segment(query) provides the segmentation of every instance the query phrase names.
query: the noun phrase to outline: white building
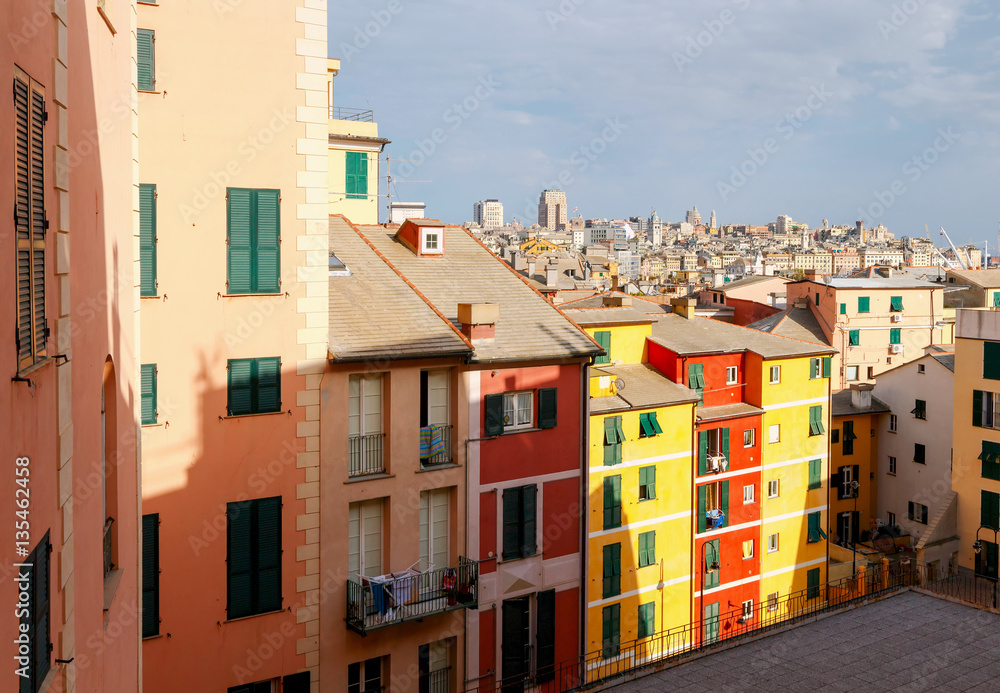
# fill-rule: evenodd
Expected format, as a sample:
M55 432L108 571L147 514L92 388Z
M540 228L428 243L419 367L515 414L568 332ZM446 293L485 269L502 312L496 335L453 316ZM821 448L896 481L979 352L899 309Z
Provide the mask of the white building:
M496 199L487 199L487 200L475 202L473 208L473 219L483 230L490 230L503 227L503 205Z
M653 210L653 212L649 219L647 226L648 231L647 236L654 248L658 247L662 245L662 231L663 229L662 222L658 216L656 210Z
M558 190L545 190L541 192L538 208L538 221L539 225L550 230L558 230L567 224L566 196L564 191Z

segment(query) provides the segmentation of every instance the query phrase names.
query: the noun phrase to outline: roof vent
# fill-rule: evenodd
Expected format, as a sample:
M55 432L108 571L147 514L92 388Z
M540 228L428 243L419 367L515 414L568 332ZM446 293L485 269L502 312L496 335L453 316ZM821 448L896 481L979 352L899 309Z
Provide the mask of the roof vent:
M490 303L459 303L458 308L458 319L461 331L469 340L490 339L495 337L495 326L499 318L499 305Z
M851 393L851 401L853 409L866 410L872 408L872 391L875 385L868 383L852 383L850 387Z

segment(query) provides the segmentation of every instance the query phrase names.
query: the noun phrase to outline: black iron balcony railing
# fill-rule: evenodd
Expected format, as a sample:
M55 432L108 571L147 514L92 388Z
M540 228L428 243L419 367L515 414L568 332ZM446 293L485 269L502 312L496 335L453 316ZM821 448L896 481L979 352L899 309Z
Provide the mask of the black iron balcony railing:
M421 673L419 683L419 693L450 693L450 675L451 667L446 667L434 671Z
M350 578L347 583L347 626L363 635L372 630L402 623L461 608L477 608L479 565L474 561L460 556L458 566L421 572L412 570L375 577Z
M374 122L373 111L369 109L359 109L340 107L335 106L330 108L330 119L337 120L345 120L363 122Z
M349 436L349 476L352 477L385 473L383 449L385 433L376 433L365 435Z
M105 578L111 571L115 567L112 561L112 527L114 522L114 518L108 517L105 522L103 534L103 574Z
M420 463L422 468L452 463L453 459L452 450L452 425L434 425L421 428L421 434Z

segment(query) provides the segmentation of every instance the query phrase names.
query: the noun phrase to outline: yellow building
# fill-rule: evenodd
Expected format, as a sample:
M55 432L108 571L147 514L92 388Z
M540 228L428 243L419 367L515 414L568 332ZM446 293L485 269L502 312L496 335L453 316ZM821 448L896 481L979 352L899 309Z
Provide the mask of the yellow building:
M537 255L545 253L553 253L559 250L558 246L544 239L534 238L523 243L519 246L519 250L524 254Z
M998 575L998 543L996 531L1000 525L1000 392L1000 312L987 309L960 309L957 318L955 352L952 489L958 494L958 532L959 538L958 561L961 572L970 572L996 580ZM916 510L926 513L925 506ZM974 550L977 541L979 551ZM915 511L911 502L910 511Z

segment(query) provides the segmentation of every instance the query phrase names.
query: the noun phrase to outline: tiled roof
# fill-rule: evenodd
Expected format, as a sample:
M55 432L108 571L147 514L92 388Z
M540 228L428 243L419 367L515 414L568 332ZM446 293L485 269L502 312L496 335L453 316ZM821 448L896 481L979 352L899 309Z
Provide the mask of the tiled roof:
M788 283L788 280L783 280L783 278L774 276L751 275L727 284L717 289L708 289L718 291L727 292L734 289L743 288L764 282L773 281L781 284Z
M1000 270L951 270L947 273L959 280L959 284L963 282L976 285L983 288L1000 288Z
M924 288L942 288L942 284L915 279L911 277L895 275L892 277L852 278L831 278L829 283L813 280L801 280L803 281L844 290L856 290Z
M697 419L699 422L704 421L711 421L745 416L762 415L764 410L758 407L745 403L734 403L732 404L710 407L699 407L697 410Z
M472 347L459 333L388 266L342 216L332 216L329 222L330 248L350 272L349 276L329 277L329 351L331 359L348 361L370 358L388 359L470 353Z
M810 309L793 307L751 324L747 327L770 334L820 344L827 345L827 340L817 319Z
M932 354L931 357L949 370L953 372L955 371L955 353L950 354Z
M831 399L831 416L846 416L866 414L887 413L891 412L890 407L876 397L872 396L871 401L871 407L867 409L859 409L854 407L852 403L852 391L848 389L833 393Z
M651 340L681 355L724 353L736 353L747 350L758 354L766 359L812 355L823 355L835 353L834 349L824 345L768 334L760 331L707 318L695 317L690 319L674 314L661 315L653 326Z
M633 364L620 366L602 366L600 371L622 382L618 385L617 397L604 397L591 400L593 412L593 403L599 400L620 400L620 403L600 402L605 411L612 411L615 405L620 409L641 409L685 403L693 403L698 401L698 396L694 391L670 380L653 368L644 364Z
M505 263L501 261L467 231L461 227L444 225L444 254L438 257L419 257L395 238L396 226L363 226L359 228L390 265L397 270L452 323L457 324L458 303L493 303L499 305L499 319L495 327L495 338L475 341L472 362L480 362L589 356L601 353L601 349L576 325L545 299ZM391 323L382 329L395 330Z
M587 309L577 309L571 306L562 305L563 310L573 321L582 326L636 324L649 324L653 321L653 317L632 307L614 307Z

